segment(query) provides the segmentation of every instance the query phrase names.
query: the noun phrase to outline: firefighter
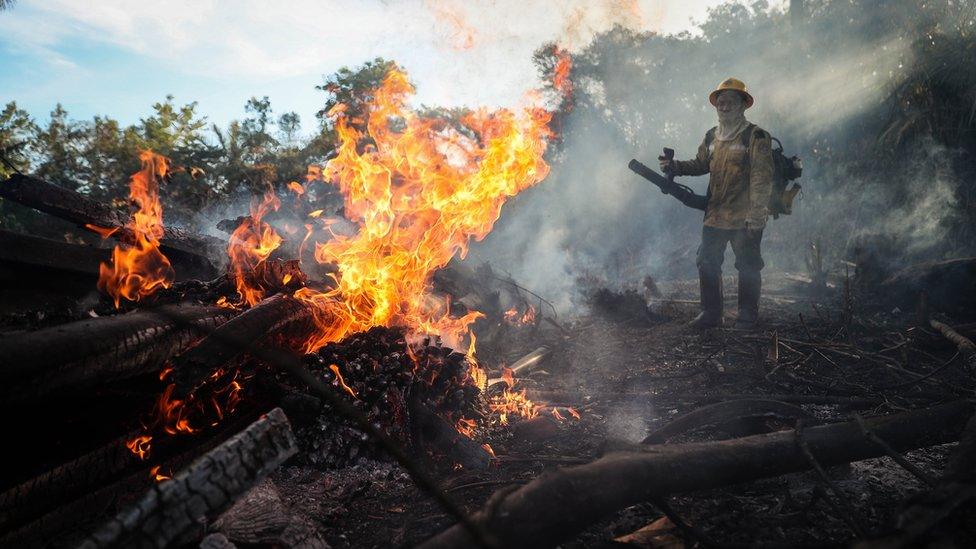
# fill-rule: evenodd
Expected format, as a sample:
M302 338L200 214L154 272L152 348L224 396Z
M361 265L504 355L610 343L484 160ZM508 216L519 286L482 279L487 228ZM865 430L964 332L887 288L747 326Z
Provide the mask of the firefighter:
M662 170L677 175L695 176L710 173L701 242L697 254L701 299L701 312L691 323L692 327L705 328L721 326L723 322L722 267L726 245L731 244L738 273L738 315L735 322L735 328L748 329L754 327L758 319L761 278L760 272L764 265L760 249L761 241L768 214L767 209L773 181L773 162L770 134L745 119L745 110L753 105L754 99L742 81L729 77L710 93L709 101L717 110L718 125L707 132L695 158L687 161L672 161L660 156Z

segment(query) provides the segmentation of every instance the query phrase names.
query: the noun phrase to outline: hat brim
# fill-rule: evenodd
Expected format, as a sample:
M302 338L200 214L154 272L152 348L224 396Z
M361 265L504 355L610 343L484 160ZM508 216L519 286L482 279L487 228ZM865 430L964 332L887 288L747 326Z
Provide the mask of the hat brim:
M714 106L716 106L717 98L720 93L724 91L733 91L737 92L742 95L744 100L746 109L750 108L754 103L754 98L747 91L737 90L729 88L725 89L719 89L712 92L709 96L709 102Z

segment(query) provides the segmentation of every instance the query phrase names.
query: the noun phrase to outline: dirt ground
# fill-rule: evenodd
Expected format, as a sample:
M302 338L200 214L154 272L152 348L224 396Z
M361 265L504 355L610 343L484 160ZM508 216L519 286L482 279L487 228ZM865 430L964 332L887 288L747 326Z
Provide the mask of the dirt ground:
M855 413L870 416L973 396L973 381L953 348L933 333L913 327L912 312L881 309L859 301L841 280L817 293L798 277L780 273L766 276L760 328L749 332L726 328L699 332L684 325L696 313L696 286L693 281L661 285L661 299L652 300L648 309L621 305L639 298L634 293L611 307L596 307L576 318L548 321L510 333L504 342L488 342L481 358L489 367L515 360L543 344L552 350L539 369L518 383L530 393L557 397L579 412L580 419L515 421L505 427L494 422L478 430L475 439L489 444L497 455L487 470L466 470L433 458L429 463L444 490L470 513L480 509L496 489L528 482L548 470L592 461L621 442L636 443L675 417L712 402L752 395L832 395L876 398L874 405L801 404L802 409L820 422L847 420ZM914 476L885 456L827 470L837 494L814 473L792 474L710 491L676 495L665 500L679 519L699 529L708 544L727 546L845 546L858 537L855 528L874 538L889 531L903 501L927 487ZM366 459L351 467L328 471L287 465L270 478L287 507L319 528L332 547L384 547L413 545L449 527L455 521L392 463ZM562 547L625 547L616 539L662 518L661 508L648 502L621 510L592 524ZM767 417L708 426L668 441L712 440L794 427L787 418ZM905 457L930 476L937 478L954 444L913 451ZM734 315L734 280L727 278L726 316ZM693 545L678 529L662 540Z

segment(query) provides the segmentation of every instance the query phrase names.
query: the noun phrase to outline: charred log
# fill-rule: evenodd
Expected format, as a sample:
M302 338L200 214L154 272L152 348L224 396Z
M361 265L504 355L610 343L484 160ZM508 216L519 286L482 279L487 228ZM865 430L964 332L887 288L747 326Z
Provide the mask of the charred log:
M810 464L798 444L795 430L717 442L649 446L645 451L613 454L586 465L563 469L543 476L516 490L510 489L497 493L488 506L473 517L476 522L492 533L503 547L550 547L572 536L590 524L621 508L668 494L714 488L809 469ZM899 451L958 440L966 420L973 414L974 404L969 402L955 402L936 407L870 419L866 423L872 431ZM856 421L805 429L802 434L806 446L819 463L826 466L881 456L885 452L865 436ZM422 544L423 548L470 547L473 542L464 529L456 525Z
M126 442L139 433L133 432L117 439L104 446L61 465L10 489L0 495L0 531L7 531L30 519L48 511L60 502L73 500L92 488L112 478L133 464L133 455L126 446Z
M60 272L98 277L99 263L110 260L111 251L107 249L100 249L93 246L74 244L7 231L0 229L0 263L12 265L55 270Z
M419 402L411 402L411 418L421 439L427 441L428 445L444 453L456 462L469 469L485 469L489 465L490 457L484 449L474 441L458 432L455 428L438 415Z
M194 347L173 360L177 396L183 397L195 388L217 368L244 354L256 344L271 336L279 335L285 330L297 332L300 326L308 325L311 319L312 312L306 305L285 295L275 295L265 300L212 331ZM295 338L301 335L292 333Z
M200 521L214 519L229 508L235 501L297 451L296 443L286 416L280 409L274 409L245 430L206 454L171 479L155 485L137 502L98 529L79 546L84 548L125 547L161 547L188 542L199 534Z
M69 389L77 391L95 384L121 379L159 370L167 360L189 348L200 337L194 327L212 329L224 323L233 315L232 311L217 307L190 305L168 305L155 310L144 310L122 315L89 319L45 329L0 337L0 356L5 357L0 367L0 381L5 385L2 399L8 403L19 402L58 390Z
M140 461L130 453L128 466L112 474L99 459L97 449L91 453L93 457L74 460L85 464L63 466L79 479L78 498L64 492L52 499L33 501L37 498L33 492L11 503L30 507L29 511L17 509L9 527L15 529L5 531L0 540L0 547L25 547L73 546L105 520L107 510L115 508L120 500L130 500L140 495L133 490L142 490L153 483L154 471L177 471L187 466L203 454L245 429L259 417L259 411L269 409L264 404L237 413L208 436L172 439L154 446L151 461ZM48 493L58 492L52 486ZM37 485L44 485L42 479Z
M748 417L765 416L772 416L794 420L799 419L813 419L810 415L797 406L774 400L747 399L722 402L702 407L673 419L664 426L649 434L641 443L646 444L660 444L675 436L709 425L738 420Z
M8 199L81 226L90 225L103 228L119 228L117 235L124 236L129 233L125 228L127 216L118 210L79 193L34 177L15 174L0 184L0 197ZM204 260L210 268L209 278L216 274L209 260L209 251L216 251L222 249L224 245L219 239L193 234L181 228L166 226L162 241L164 252L175 251L180 255L187 254L198 257L197 261Z

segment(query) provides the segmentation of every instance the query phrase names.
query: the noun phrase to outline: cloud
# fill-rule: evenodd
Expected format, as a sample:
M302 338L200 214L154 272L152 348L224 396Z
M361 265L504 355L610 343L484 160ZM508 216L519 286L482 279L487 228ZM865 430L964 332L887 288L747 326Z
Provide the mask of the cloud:
M539 85L530 54L545 41L557 41L568 47L584 46L594 34L618 24L635 28L675 32L689 28L689 18L703 16L707 7L720 2L712 0L684 3L644 0L564 1L497 0L478 4L453 0L324 1L302 0L276 4L260 0L161 0L156 2L55 0L35 1L23 0L0 18L0 28L23 49L54 67L84 64L68 46L82 41L103 44L145 57L149 69L156 62L191 77L204 75L226 80L278 80L308 75L313 81L343 65L355 65L379 55L401 61L419 84L420 100L428 103L501 105L516 103L527 89Z

